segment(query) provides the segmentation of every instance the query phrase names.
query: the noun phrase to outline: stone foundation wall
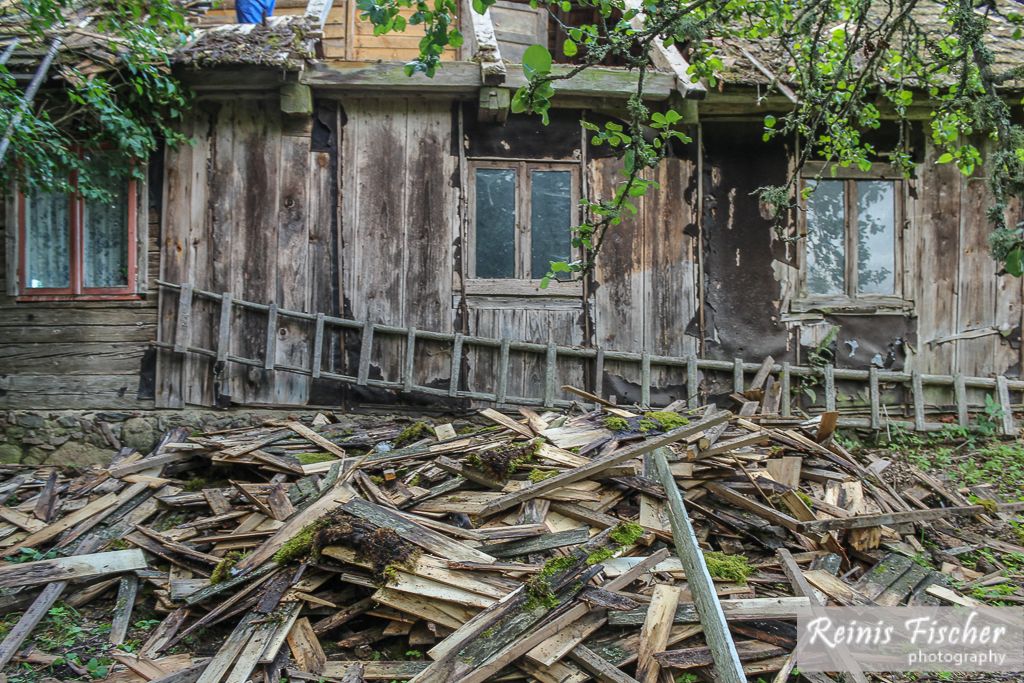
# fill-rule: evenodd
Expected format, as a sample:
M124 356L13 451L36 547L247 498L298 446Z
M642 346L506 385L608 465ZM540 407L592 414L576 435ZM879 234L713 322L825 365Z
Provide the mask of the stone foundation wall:
M108 464L114 452L123 447L131 447L143 452L149 452L164 433L171 428L183 426L192 431L209 431L256 425L268 420L312 418L316 411L249 410L216 411L192 410L141 411L14 411L0 412L0 463L36 465L87 466ZM355 415L354 424L396 419L392 417Z

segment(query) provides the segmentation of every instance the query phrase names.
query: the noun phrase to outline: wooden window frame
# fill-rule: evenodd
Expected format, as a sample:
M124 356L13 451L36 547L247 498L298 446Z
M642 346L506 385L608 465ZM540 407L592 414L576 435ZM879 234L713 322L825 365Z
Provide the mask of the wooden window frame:
M531 249L532 231L529 217L531 213L532 189L531 172L536 171L569 171L571 184L570 195L570 228L578 224L581 180L579 162L558 162L515 159L504 161L490 159L484 160L468 159L467 164L468 175L467 210L468 217L465 294L470 295L522 296L582 296L583 291L582 280L561 281L551 280L547 288L541 289L540 285L543 274L538 275L531 272ZM476 169L499 169L516 171L516 202L514 258L515 278L476 278ZM572 246L571 258L579 258L579 249Z
M864 310L868 312L903 311L913 310L913 303L905 298L905 242L906 216L905 177L898 172L881 164L869 171L864 171L854 168L845 168L822 162L807 162L801 170L799 188L801 193L809 181L842 181L844 185L844 235L845 267L844 276L845 292L836 295L811 294L807 292L807 238L809 233L807 202L801 199L801 209L798 213L799 241L801 247L797 250L799 274L798 290L800 295L791 302L792 312L806 312L824 307L853 311ZM857 180L887 181L893 183L894 209L894 266L892 294L857 293L858 268Z
M27 285L27 254L26 195L20 189L16 191L18 243L17 250L17 276L18 288L17 301L110 300L136 300L141 298L138 285L138 181L129 177L126 181L127 223L127 270L126 285L121 287L85 287L83 278L85 198L76 191L68 194L69 210L69 223L67 230L69 249L69 286L62 288L43 287L38 289ZM72 174L71 183L77 189L77 176Z

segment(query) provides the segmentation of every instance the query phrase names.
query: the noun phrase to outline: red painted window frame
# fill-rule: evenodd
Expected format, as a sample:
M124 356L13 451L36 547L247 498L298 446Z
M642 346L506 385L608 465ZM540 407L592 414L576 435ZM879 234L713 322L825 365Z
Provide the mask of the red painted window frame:
M26 264L27 230L24 192L18 191L18 301L105 300L134 300L140 298L137 292L137 221L138 217L137 196L137 181L130 177L127 181L127 272L126 285L122 287L85 287L82 279L84 249L83 230L85 199L75 191L68 195L70 220L68 227L69 253L69 288L33 288L28 286L26 280ZM77 188L77 176L71 175L71 185Z

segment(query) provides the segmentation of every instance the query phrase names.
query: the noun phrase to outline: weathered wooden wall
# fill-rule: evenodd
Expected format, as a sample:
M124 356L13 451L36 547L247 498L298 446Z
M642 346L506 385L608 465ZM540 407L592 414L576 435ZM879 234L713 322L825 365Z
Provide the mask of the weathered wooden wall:
M7 258L0 259L0 408L21 408L86 409L97 408L144 409L153 407L154 353L149 344L155 335L157 317L156 296L152 286L135 301L16 301L16 273L7 266L15 262L17 219L13 197L0 196L0 243L8 243ZM144 183L139 183L139 234L147 241L140 246L139 277L143 280L157 272L159 257L159 194L151 202Z
M595 278L595 342L608 349L685 357L699 352L697 256L698 235L696 146L686 150L683 158L669 158L650 177L660 185L637 202L638 213L611 230L599 258ZM640 400L640 368L635 364L607 363L603 380L604 392L624 400ZM616 183L621 182L621 162L608 158L595 158L588 166L589 185L595 196L611 197ZM652 400L663 405L686 396L684 370L656 369L652 369Z
M281 113L278 99L203 100L195 107L187 127L195 143L168 153L165 183L162 280L193 283L197 287L294 310L338 313L335 287L336 229L333 200L335 167L330 150L337 147L329 130L336 125L330 112L322 113L317 121L327 142L314 149L315 129L309 119L287 120ZM160 352L157 370L157 405L173 407L185 404L241 403L306 404L311 382L300 376L229 364L221 373L210 359ZM266 315L235 309L229 353L263 360L267 347ZM277 362L303 367L308 365L311 334L307 324L282 320L275 330ZM211 349L216 347L220 311L212 302L198 303L191 321L191 345ZM164 291L161 301L161 339L173 339L177 310L176 300Z

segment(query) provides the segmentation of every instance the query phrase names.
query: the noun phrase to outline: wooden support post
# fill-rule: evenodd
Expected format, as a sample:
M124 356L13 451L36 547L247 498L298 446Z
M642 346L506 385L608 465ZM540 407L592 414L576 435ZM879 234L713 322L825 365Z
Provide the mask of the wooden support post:
M695 409L699 407L699 371L698 362L696 354L691 354L687 359L686 369L687 377L686 383L687 399L687 407L691 409Z
M914 429L918 431L924 431L925 427L925 410L923 384L920 371L915 369L912 373L912 396L914 412Z
M605 351L601 346L597 347L594 368L594 394L600 398L603 398L603 385L605 358Z
M405 356L405 360L403 372L403 392L407 393L412 391L414 386L415 368L415 356L417 329L416 327L409 327L407 334Z
M498 374L497 378L498 382L496 393L496 403L500 404L505 403L507 396L507 392L509 368L510 340L503 336L500 341L499 360Z
M735 358L733 362L733 391L736 393L743 393L745 389L743 364L743 360L740 358Z
M321 373L322 365L323 338L324 332L324 320L325 316L322 312L318 312L316 318L314 334L314 341L312 358L311 363L311 375L313 379L319 378Z
M362 333L357 380L357 384L364 387L368 381L371 362L371 358L374 334L374 324L367 320L364 324Z
M450 398L458 396L460 377L464 338L461 333L456 333L454 337L452 351L450 372L449 393Z
M555 392L557 385L557 347L553 341L549 341L547 345L545 367L544 400L544 406L550 407L554 406Z
M881 428L880 417L880 392L878 376L878 369L872 365L869 369L869 390L870 412L870 428L877 431Z
M959 426L964 427L969 426L969 418L967 397L966 386L964 378L961 374L957 373L954 376L954 393Z
M231 324L233 308L233 295L229 292L224 292L221 297L221 302L218 335L216 363L221 364L225 364L230 350L231 330Z
M186 353L191 342L191 314L193 291L193 285L190 283L183 283L179 292L177 316L173 349L175 353Z
M836 412L837 396L834 373L834 366L831 364L827 364L823 367L825 402L825 410L828 412Z
M305 18L315 23L316 26L322 29L325 25L333 5L333 0L309 0L304 13Z
M264 370L273 370L276 361L278 308L276 303L270 303L268 311L266 334L266 342L264 362Z
M641 396L640 401L641 407L650 407L651 362L650 353L644 350L641 360Z
M1002 433L1006 436L1015 436L1016 430L1012 407L1009 394L1008 381L1004 375L1000 375L996 377L997 387L997 396L1001 407L1002 417L1001 415Z
M787 362L783 362L780 377L780 413L782 417L790 417L792 414L791 379L791 365Z
M478 120L488 122L503 123L507 120L511 99L510 90L505 88L485 86L479 90Z
M674 543L678 555L681 561L707 643L716 666L716 680L726 683L745 683L747 679L733 641L712 579L707 569L702 551L687 513L683 499L667 462L667 449L662 447L654 450L652 455L659 479L665 490Z

